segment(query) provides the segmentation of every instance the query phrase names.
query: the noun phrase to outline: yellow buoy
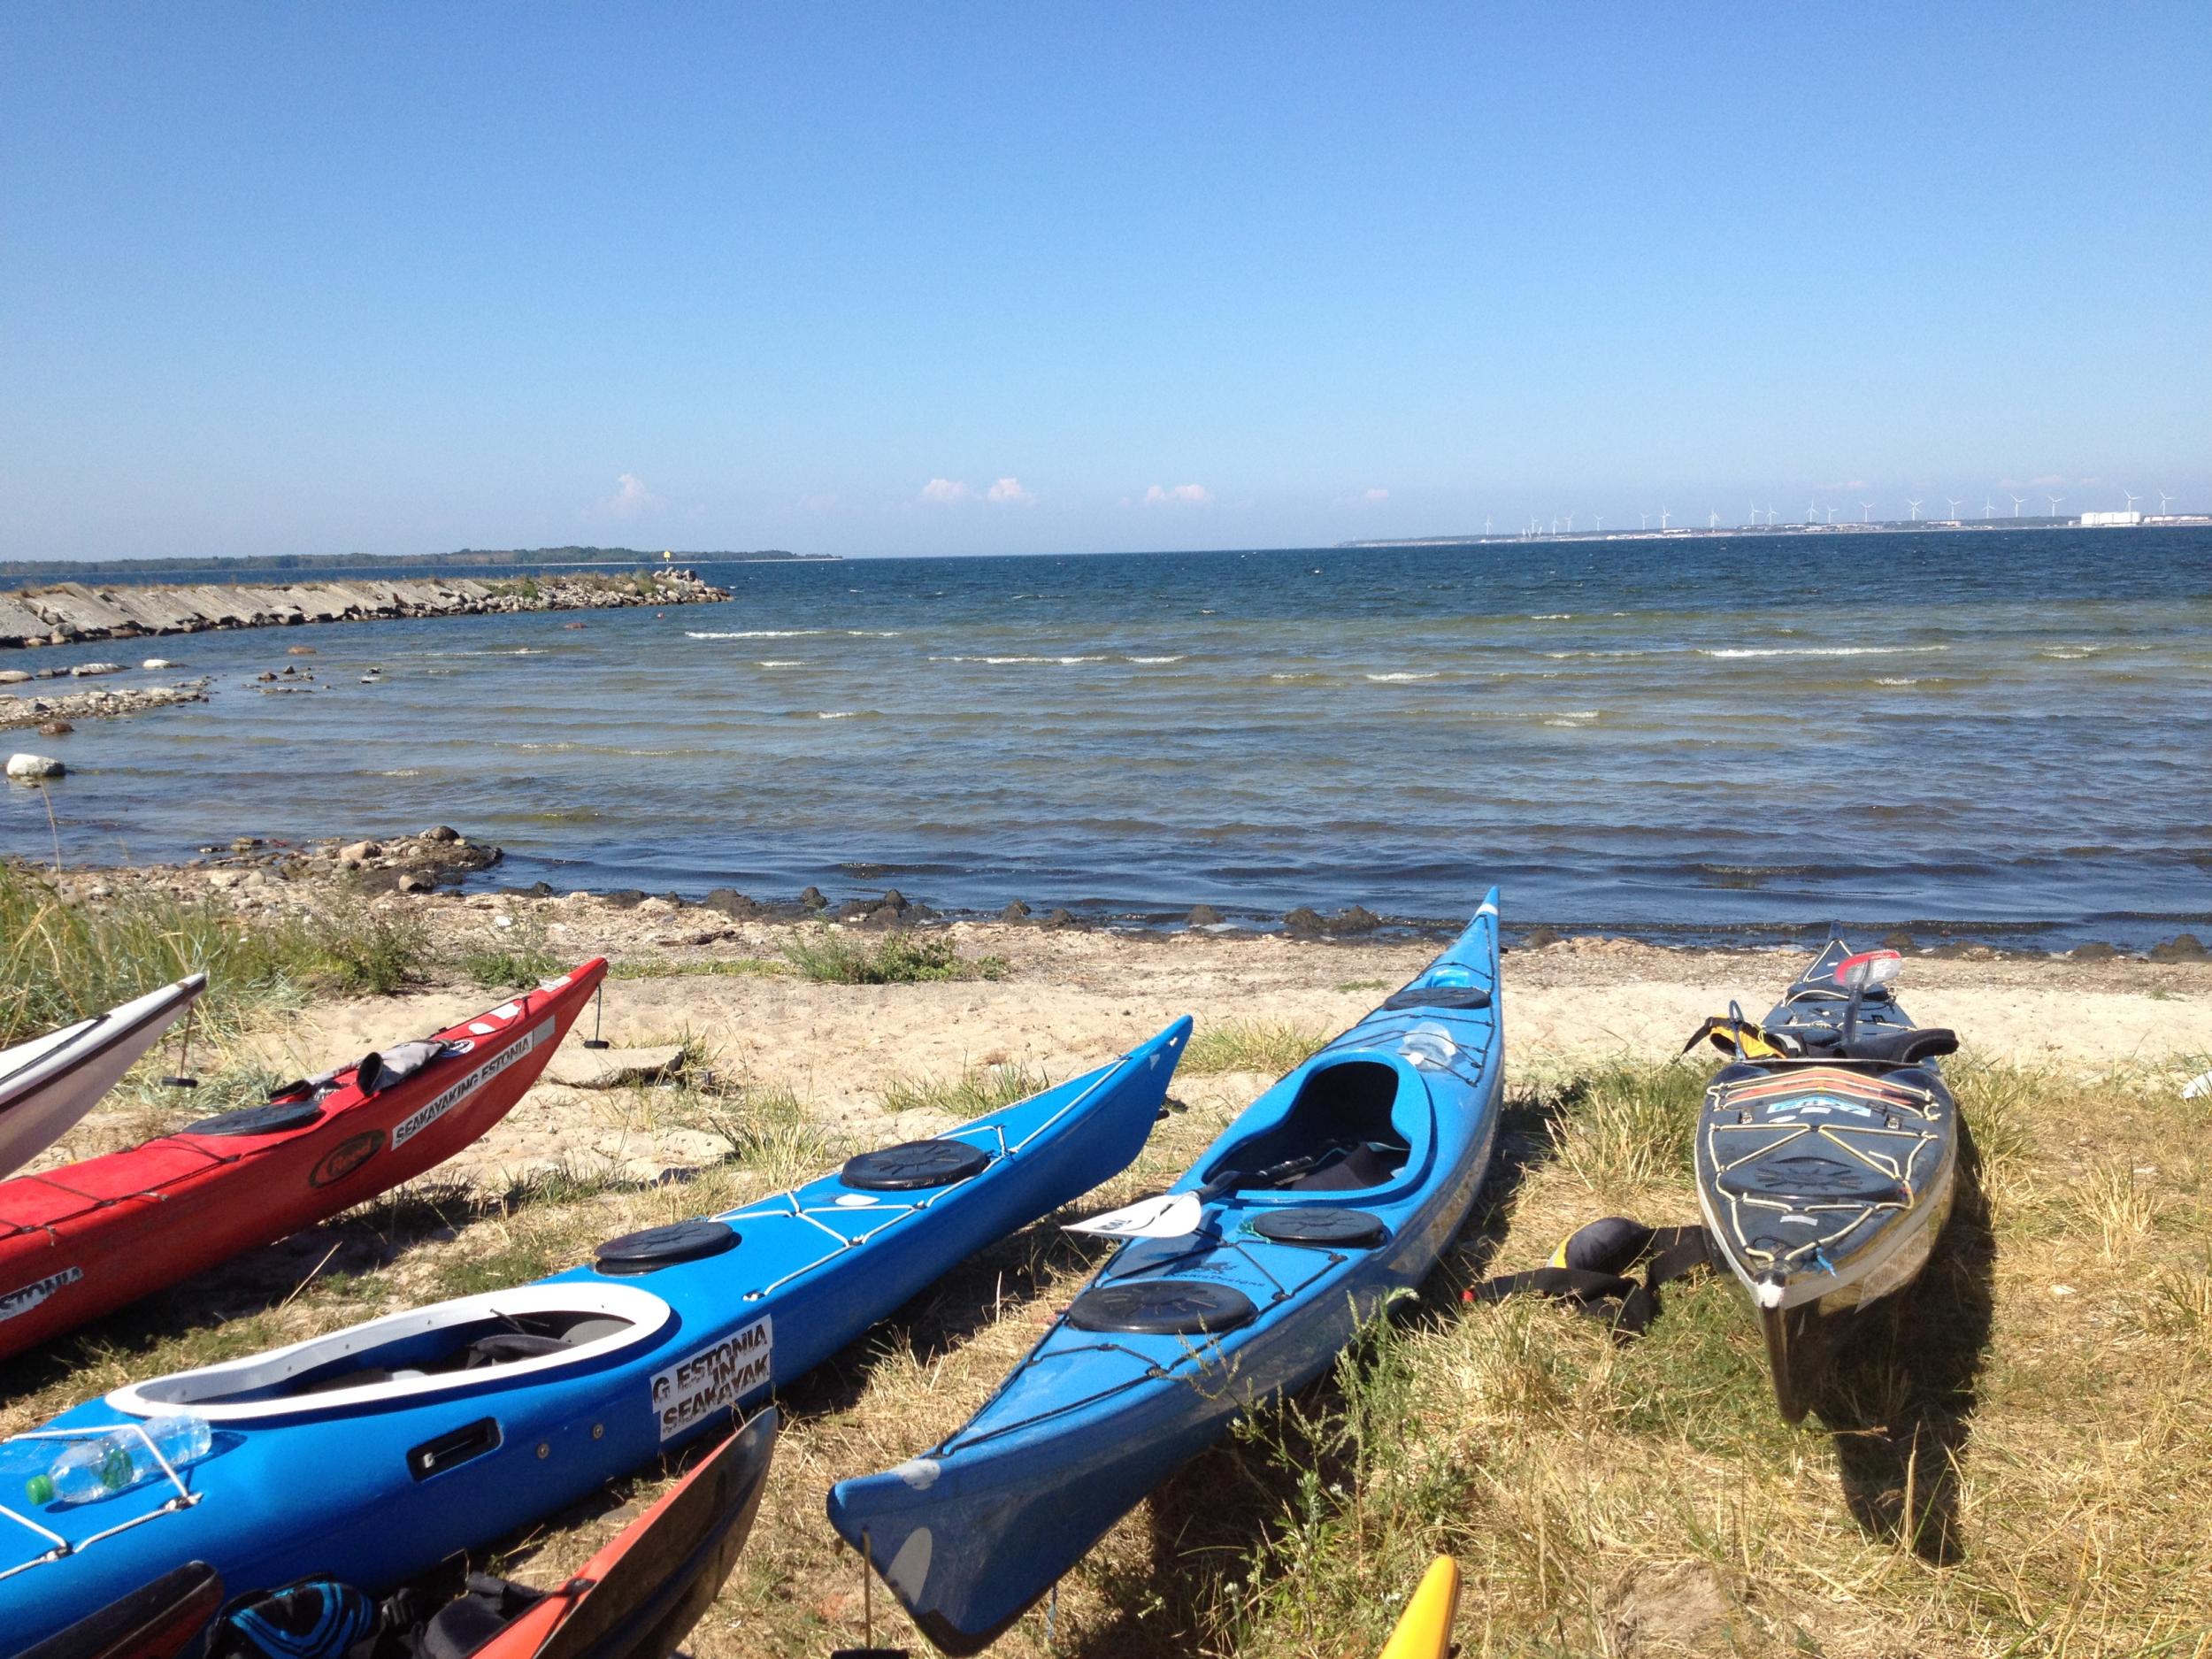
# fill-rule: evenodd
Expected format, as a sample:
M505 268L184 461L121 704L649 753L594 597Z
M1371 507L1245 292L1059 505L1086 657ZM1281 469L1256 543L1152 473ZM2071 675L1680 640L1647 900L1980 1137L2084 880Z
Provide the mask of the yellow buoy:
M1430 1565L1381 1652L1380 1659L1447 1659L1451 1647L1451 1635L1460 1589L1460 1574L1454 1558L1440 1555Z

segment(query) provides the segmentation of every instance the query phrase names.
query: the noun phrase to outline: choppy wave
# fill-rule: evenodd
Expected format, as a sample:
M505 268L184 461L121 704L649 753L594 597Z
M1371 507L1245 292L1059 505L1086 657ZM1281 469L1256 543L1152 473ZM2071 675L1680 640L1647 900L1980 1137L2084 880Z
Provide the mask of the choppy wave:
M1785 657L1852 657L1864 656L1926 654L1947 651L1950 647L1939 643L1931 645L1764 648L1698 648L1697 655L1721 659Z
M1395 672L1365 674L1364 678L1369 681L1379 683L1398 683L1432 680L1439 677L1439 671L1421 672Z
M800 667L807 665L804 659L764 659L757 662L757 666L764 670L777 670Z
M1107 656L1096 654L1069 655L1057 657L1029 654L1009 655L956 655L931 657L932 661L996 665L1022 664L1070 665L1099 663L1110 660Z
M686 637L695 640L732 640L794 638L818 635L827 633L824 628L786 630L687 631Z

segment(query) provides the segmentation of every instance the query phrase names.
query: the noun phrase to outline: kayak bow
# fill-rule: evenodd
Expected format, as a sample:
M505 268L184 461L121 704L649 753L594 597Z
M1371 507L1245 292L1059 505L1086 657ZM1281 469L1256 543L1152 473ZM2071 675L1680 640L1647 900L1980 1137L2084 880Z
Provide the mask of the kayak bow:
M1487 1167L1498 1123L1502 1050L1497 1006L1497 897L1494 889L1464 933L1416 979L1264 1093L1206 1151L1174 1190L1203 1194L1198 1230L1181 1239L1139 1238L1122 1245L975 1417L935 1448L887 1472L838 1482L827 1500L833 1525L865 1556L934 1646L955 1656L975 1653L996 1638L1126 1512L1252 1404L1313 1379L1394 1294L1419 1284L1464 1221Z
M0 1175L7 1174L32 1159L80 1121L206 988L206 974L196 973L101 1015L0 1051Z
M1462 1582L1455 1559L1440 1555L1431 1563L1379 1655L1379 1659L1448 1659L1451 1650L1451 1636Z

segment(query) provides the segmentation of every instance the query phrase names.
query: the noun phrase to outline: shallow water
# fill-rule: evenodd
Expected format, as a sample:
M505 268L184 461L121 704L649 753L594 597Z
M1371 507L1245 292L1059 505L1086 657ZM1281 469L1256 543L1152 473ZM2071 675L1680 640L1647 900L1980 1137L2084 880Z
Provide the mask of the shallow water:
M732 604L584 614L388 622L109 643L21 655L31 664L165 655L220 677L211 704L84 726L65 739L17 738L71 764L52 798L70 861L180 856L207 840L387 833L444 821L508 848L510 880L787 895L811 881L836 897L892 885L941 909L995 910L1010 899L1164 920L1203 900L1235 914L1360 902L1393 917L1455 918L1495 880L1512 919L1703 937L1809 925L1951 920L1982 936L2148 941L2212 915L2212 535L2144 529L706 566ZM0 849L50 857L51 833L36 791L7 789ZM250 677L294 661L321 677L315 695L262 695Z

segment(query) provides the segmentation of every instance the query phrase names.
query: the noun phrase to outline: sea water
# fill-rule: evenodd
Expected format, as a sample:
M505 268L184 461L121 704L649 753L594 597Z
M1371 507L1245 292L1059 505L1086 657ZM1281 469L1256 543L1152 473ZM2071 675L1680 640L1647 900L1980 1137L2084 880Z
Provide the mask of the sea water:
M1445 922L1499 882L1513 922L1708 939L1824 925L1951 922L1969 935L2055 945L2086 937L2142 944L2212 918L2212 534L2144 530L1793 536L700 566L735 596L724 605L270 629L12 653L24 666L162 654L218 677L211 703L18 741L71 766L50 796L67 860L172 859L235 836L349 837L448 824L509 849L494 881L787 896L811 882L836 899L887 887L946 910L994 911L1010 899L1142 921L1171 921L1200 901L1250 918L1359 903L1392 917ZM56 832L36 790L6 790L0 850L49 859ZM317 674L313 694L265 695L252 676L291 664ZM58 689L176 678L137 673Z

